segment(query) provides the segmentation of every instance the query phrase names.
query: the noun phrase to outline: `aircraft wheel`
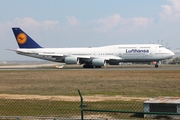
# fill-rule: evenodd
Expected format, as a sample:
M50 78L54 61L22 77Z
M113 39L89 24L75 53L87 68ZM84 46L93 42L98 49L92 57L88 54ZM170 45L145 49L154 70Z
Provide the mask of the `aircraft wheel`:
M158 65L156 63L155 68L158 68Z
M94 66L90 65L85 65L87 64L83 65L83 68L94 68Z
M83 65L83 68L88 68L88 66L87 65Z
M90 67L89 65L89 68L93 68L95 67L91 65Z
M95 68L101 68L101 66L95 66Z

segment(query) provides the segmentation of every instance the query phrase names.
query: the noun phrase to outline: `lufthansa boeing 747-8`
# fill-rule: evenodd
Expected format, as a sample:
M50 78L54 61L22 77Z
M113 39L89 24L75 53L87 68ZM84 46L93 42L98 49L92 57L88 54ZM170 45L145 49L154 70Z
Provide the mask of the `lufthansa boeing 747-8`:
M151 62L156 61L155 68L158 68L158 61L170 58L175 54L173 52L158 44L140 44L114 45L98 47L90 48L45 48L41 46L23 31L19 28L17 27L12 29L16 39L19 46L19 48L15 50L12 51L14 51L18 54L36 58L57 62L69 64L83 64L83 68L101 68L102 66L106 66L106 64L115 65L119 65L120 62Z

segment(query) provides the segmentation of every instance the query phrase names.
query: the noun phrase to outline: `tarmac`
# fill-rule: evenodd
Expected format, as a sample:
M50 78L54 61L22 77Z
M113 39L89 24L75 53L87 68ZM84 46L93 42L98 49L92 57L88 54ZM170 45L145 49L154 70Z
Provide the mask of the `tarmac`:
M162 64L158 66L160 67L156 68L154 66L154 65L141 64L125 65L114 65L116 66L107 65L106 67L100 68L83 68L82 65L67 65L56 63L47 63L43 64L11 64L13 65L9 64L0 64L0 68L1 72L3 70L180 70L180 65L172 65Z

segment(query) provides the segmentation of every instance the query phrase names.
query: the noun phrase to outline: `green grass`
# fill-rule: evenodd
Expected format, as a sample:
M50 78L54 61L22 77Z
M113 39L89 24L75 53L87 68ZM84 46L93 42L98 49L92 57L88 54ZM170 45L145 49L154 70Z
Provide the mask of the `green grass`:
M30 71L26 70L27 71L0 71L0 94L11 94L44 95L68 95L66 96L78 95L77 90L79 89L85 95L96 95L94 94L112 96L116 95L129 96L149 97L164 96L180 96L180 91L179 87L180 83L180 70L170 70L172 71L164 70L154 70L156 71L150 70L145 71L139 70L138 71L132 70L131 71L125 70L126 71L120 70L101 70L97 71L89 70L59 70L61 71L53 70L40 70Z
M40 100L23 100L5 99L0 99L0 115L3 116L36 116L53 117L59 117L57 116L65 117L69 116L70 117L76 116L80 116L80 111L79 107L80 103L76 101L58 101Z
M103 95L107 97L112 97L117 95L121 96L136 97L148 97L167 96L171 96L180 97L180 71L178 70L149 70L145 71L141 70L136 71L134 70L93 70L59 70L40 70L10 71L0 71L0 94L9 94L32 95L39 95L50 96L55 95L59 96L63 95L68 96L78 96L77 89L81 90L82 96L86 96ZM0 115L3 116L45 116L50 117L48 116L58 117L58 116L71 118L74 117L80 117L80 101L62 101L47 99L49 100L31 99L6 99L0 98ZM120 110L143 111L143 106L142 101L122 101L118 100L89 102L84 99L84 103L88 109L97 109ZM102 114L95 113L85 112L85 116L97 114L98 115L94 117L101 116L109 116L115 118L123 118L121 113L100 113ZM126 118L133 116L133 114L125 115L123 114Z
M24 100L6 99L0 99L0 115L3 116L32 116L41 117L39 116L48 117L76 118L79 117L79 119L81 114L80 109L80 102L78 101L60 101L40 100ZM136 111L143 111L143 104L140 102L135 102L135 104L129 101L130 102L120 101L102 101L100 102L84 102L85 106L85 109L104 110L117 110ZM98 113L85 112L86 117L89 115L96 114ZM108 114L112 117L117 117L118 113L114 114ZM97 114L100 116L104 114L108 115L107 114L109 113L100 113L102 114ZM130 115L126 115L126 118L130 117L128 116Z

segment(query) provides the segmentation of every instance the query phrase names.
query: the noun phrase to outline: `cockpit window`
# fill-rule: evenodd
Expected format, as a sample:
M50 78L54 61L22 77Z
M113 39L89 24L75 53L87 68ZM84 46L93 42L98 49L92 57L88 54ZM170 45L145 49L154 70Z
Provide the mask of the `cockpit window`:
M159 46L159 48L163 48L163 46Z

